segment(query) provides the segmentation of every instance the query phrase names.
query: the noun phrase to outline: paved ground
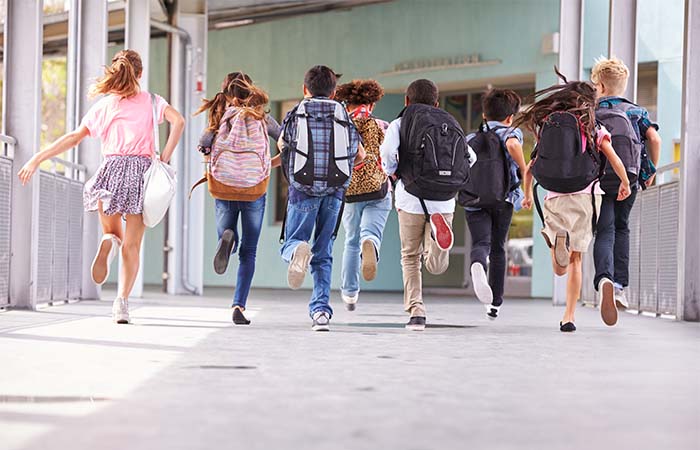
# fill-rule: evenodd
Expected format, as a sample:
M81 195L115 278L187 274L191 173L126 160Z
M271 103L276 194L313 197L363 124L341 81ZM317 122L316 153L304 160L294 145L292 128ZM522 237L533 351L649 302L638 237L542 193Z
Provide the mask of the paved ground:
M111 302L89 302L50 308L36 313L17 311L0 313L0 449L130 449L410 449L700 449L700 325L623 314L618 328L604 328L595 310L580 309L577 333L563 336L557 326L561 311L542 301L509 301L497 323L482 318L482 307L473 300L441 298L428 300L430 328L423 333L406 332L399 295L374 295L371 301L363 297L356 313L337 310L331 333L312 333L305 311L305 292L257 291L251 297L252 326L232 327L225 294L205 298L169 297L148 293L146 299L133 302L134 326L114 326L108 317Z

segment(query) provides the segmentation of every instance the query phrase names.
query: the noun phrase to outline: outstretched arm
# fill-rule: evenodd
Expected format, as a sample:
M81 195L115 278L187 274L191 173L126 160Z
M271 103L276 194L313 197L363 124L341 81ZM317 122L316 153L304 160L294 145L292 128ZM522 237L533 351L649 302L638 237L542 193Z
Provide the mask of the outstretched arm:
M526 167L524 173L523 182L524 198L522 204L523 207L527 209L532 209L533 200L532 183L533 177L530 168L532 164L532 160Z
M164 112L164 117L170 124L170 132L165 146L160 156L161 161L168 163L182 134L185 125L185 121L182 115L171 106L167 106Z
M83 139L89 135L89 131L87 127L83 125L74 131L66 134L59 138L45 149L35 154L18 172L18 176L23 186L29 181L42 162L57 156L78 145Z
M615 152L609 139L604 139L600 146L601 151L606 157L610 163L615 173L621 181L620 187L618 193L617 201L621 201L628 197L631 193L629 181L624 165L617 154Z

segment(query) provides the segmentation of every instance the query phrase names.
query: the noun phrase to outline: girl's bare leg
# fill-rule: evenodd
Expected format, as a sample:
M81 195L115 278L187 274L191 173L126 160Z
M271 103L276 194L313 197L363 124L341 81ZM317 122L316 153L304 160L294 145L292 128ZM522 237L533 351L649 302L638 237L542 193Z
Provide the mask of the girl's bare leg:
M118 297L128 299L134 284L139 269L141 244L145 230L145 226L143 222L142 215L126 215L126 231L125 231L121 249L122 259Z
M575 317L574 317L576 305L580 296L582 281L582 258L580 252L571 252L570 257L570 262L568 267L567 292L566 308L562 321L563 323L570 322L575 322Z
M99 203L99 216L102 228L103 234L114 234L121 242L123 239L123 231L121 218L121 214L108 215L104 214L103 206L101 200Z

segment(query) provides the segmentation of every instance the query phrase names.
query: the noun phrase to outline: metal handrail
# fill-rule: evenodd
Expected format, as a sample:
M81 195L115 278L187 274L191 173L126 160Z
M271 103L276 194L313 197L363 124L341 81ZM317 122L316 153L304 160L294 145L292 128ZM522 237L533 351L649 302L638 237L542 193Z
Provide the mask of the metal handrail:
M53 165L59 164L63 165L73 170L76 170L82 173L86 173L88 168L84 165L76 163L57 157L54 157L49 160L55 164Z

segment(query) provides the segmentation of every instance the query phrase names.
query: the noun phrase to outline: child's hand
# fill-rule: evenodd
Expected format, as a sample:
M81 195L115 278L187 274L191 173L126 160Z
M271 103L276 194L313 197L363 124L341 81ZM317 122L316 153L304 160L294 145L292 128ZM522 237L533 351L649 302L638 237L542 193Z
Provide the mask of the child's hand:
M617 201L621 201L627 198L631 193L629 182L624 182L620 184L620 185L617 198Z
M647 187L650 187L653 183L656 176L656 174L653 174L645 183Z
M18 176L22 184L22 185L26 185L30 180L33 175L37 169L40 164L32 157L20 170L18 173Z
M522 204L522 207L528 210L530 210L532 208L533 202L533 198L531 194L526 194L521 204Z

